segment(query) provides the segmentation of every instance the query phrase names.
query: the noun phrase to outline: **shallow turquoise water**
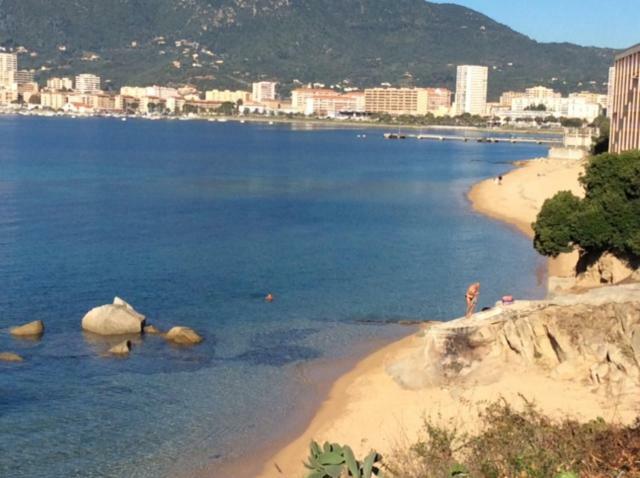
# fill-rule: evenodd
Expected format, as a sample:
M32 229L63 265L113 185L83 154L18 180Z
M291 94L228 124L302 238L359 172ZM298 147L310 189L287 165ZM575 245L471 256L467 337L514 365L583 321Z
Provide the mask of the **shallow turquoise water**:
M0 117L0 350L13 350L25 356L24 364L0 364L0 477L169 477L173 470L241 454L280 429L305 389L295 372L297 365L323 357L346 357L357 343L401 336L407 328L386 324L400 319L446 320L464 313L464 288L475 279L482 283L481 306L489 305L506 293L540 298L545 292L532 271L542 263L527 239L504 226L471 212L464 195L473 182L508 170L508 161L545 155L546 149L536 145L384 141L381 130L368 130L366 140L354 129L295 131L292 127L226 123L49 119ZM104 343L91 341L80 332L80 319L89 308L112 301L114 295L122 296L162 329L178 323L196 328L207 338L203 345L190 349L171 348L158 337L146 337L125 361L103 358ZM16 341L7 334L8 326L36 319L44 320L48 331L41 342ZM277 296L271 305L260 300L269 291Z

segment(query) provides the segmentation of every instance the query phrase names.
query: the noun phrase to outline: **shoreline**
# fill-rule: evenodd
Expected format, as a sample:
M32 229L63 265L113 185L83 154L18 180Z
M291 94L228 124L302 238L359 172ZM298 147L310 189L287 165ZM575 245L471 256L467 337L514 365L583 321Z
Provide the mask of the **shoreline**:
M468 191L467 196L473 210L488 217L506 224L514 228L533 241L534 234L532 225L545 200L563 190L569 190L574 194L582 198L584 192L578 178L584 167L585 160L565 160L545 158L536 158L515 163L516 168L504 174L502 184L497 184L492 177L476 184ZM574 252L547 259L548 278L567 278L575 275L575 266L578 260L578 253Z
M406 329L400 338L378 339L374 342L362 342L355 345L348 356L338 358L326 357L296 366L296 380L306 383L305 390L291 405L295 405L295 409L280 430L265 437L265 444L252 448L250 453L243 453L238 456L224 458L184 473L183 469L176 470L172 475L182 478L215 478L219 477L252 478L259 476L266 462L278 452L299 437L310 424L328 397L336 382L356 369L358 364L379 351L416 334L417 325L398 325Z
M450 130L484 132L507 134L562 136L563 131L556 129L508 128L498 128L452 125L423 125L373 122L366 121L311 118L290 118L279 116L233 116L229 117L219 116L154 116L115 114L99 114L71 113L52 111L0 111L0 118L4 116L80 119L105 118L103 119L126 120L198 121L203 122L224 123L228 122L237 123L247 123L281 125L285 124L324 127L328 128L365 129L391 129L424 130Z
M417 412L415 403L431 403L439 414L461 420L456 403L463 393L469 393L473 399L492 394L491 387L477 387L482 391L470 390L454 392L442 387L430 387L424 390L405 390L394 381L388 370L390 364L419 351L422 341L420 337L430 325L425 324L419 332L381 348L359 361L354 368L337 379L305 430L297 437L263 463L259 478L275 478L303 476L302 462L307 456L310 439L337 441L351 445L358 456L373 448L383 453L416 441L427 409ZM513 227L529 238L534 237L531 225L543 201L564 187L578 193L582 192L577 178L585 162L550 160L545 157L516 163L516 167L503 175L503 183L499 186L492 177L473 185L466 195L472 210ZM548 275L560 276L572 273L577 257L568 254L548 262ZM472 406L462 414L471 423L472 415L478 411ZM355 437L375 437L376 443L371 445L361 438L359 442ZM516 384L509 392L516 397L520 392ZM392 411L389 417L380 416L385 411ZM543 377L536 377L532 382L543 382ZM576 390L570 390L577 398L580 393ZM349 431L349 424L359 431ZM385 430L385 436L380 436L380 430ZM565 390L561 384L557 392Z

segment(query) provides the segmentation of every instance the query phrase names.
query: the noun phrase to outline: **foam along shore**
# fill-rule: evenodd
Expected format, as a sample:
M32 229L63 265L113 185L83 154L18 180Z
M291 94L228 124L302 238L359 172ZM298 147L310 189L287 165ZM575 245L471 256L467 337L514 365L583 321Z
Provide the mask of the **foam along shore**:
M533 230L531 226L546 199L553 197L557 192L567 190L580 197L584 197L584 190L577 179L584 170L585 160L567 160L540 158L518 163L519 167L505 175L500 185L493 179L488 179L477 184L470 190L468 197L474 210L512 225L529 237L533 239ZM578 252L568 254L561 254L557 258L549 260L549 277L566 278L575 276L575 266L578 260Z
M373 448L386 456L395 449L417 442L426 417L471 433L478 430L480 412L490 403L503 398L516 407L524 405L523 397L535 403L540 411L553 418L573 418L583 421L600 417L612 422L631 423L638 414L637 401L640 391L640 284L629 284L594 289L583 294L563 295L547 301L520 301L449 322L428 324L418 333L388 346L367 357L335 383L327 399L302 435L267 461L260 477L302 477L306 475L301 461L308 456L308 446L311 439L349 444L360 457Z

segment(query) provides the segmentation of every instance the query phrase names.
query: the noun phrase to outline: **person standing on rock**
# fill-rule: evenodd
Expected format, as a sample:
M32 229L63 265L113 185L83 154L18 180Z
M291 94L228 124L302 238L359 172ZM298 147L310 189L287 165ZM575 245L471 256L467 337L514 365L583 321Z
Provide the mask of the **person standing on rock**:
M480 282L475 282L469 286L465 295L467 308L466 309L465 317L468 318L473 314L478 299L480 287Z

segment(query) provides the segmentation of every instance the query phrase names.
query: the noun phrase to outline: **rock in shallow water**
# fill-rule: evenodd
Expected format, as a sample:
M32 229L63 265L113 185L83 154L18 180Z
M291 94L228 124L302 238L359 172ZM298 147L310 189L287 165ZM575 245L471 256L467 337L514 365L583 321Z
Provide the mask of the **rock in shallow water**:
M11 362L22 362L23 358L17 354L10 352L1 352L0 355L0 361Z
M187 327L176 326L170 329L165 336L166 339L177 344L186 345L192 345L197 344L203 341L202 337L192 329Z
M121 356L128 355L131 350L132 345L130 340L126 340L116 345L109 349L108 354Z
M145 334L154 335L159 335L162 333L158 328L153 325L145 325L143 329L143 330Z
M12 327L10 330L11 335L18 337L30 337L41 336L44 332L44 325L41 320L37 320L20 326Z
M113 303L97 307L89 311L82 319L82 329L97 334L104 335L141 334L145 321L145 316L139 313L130 305L118 297L116 297Z

